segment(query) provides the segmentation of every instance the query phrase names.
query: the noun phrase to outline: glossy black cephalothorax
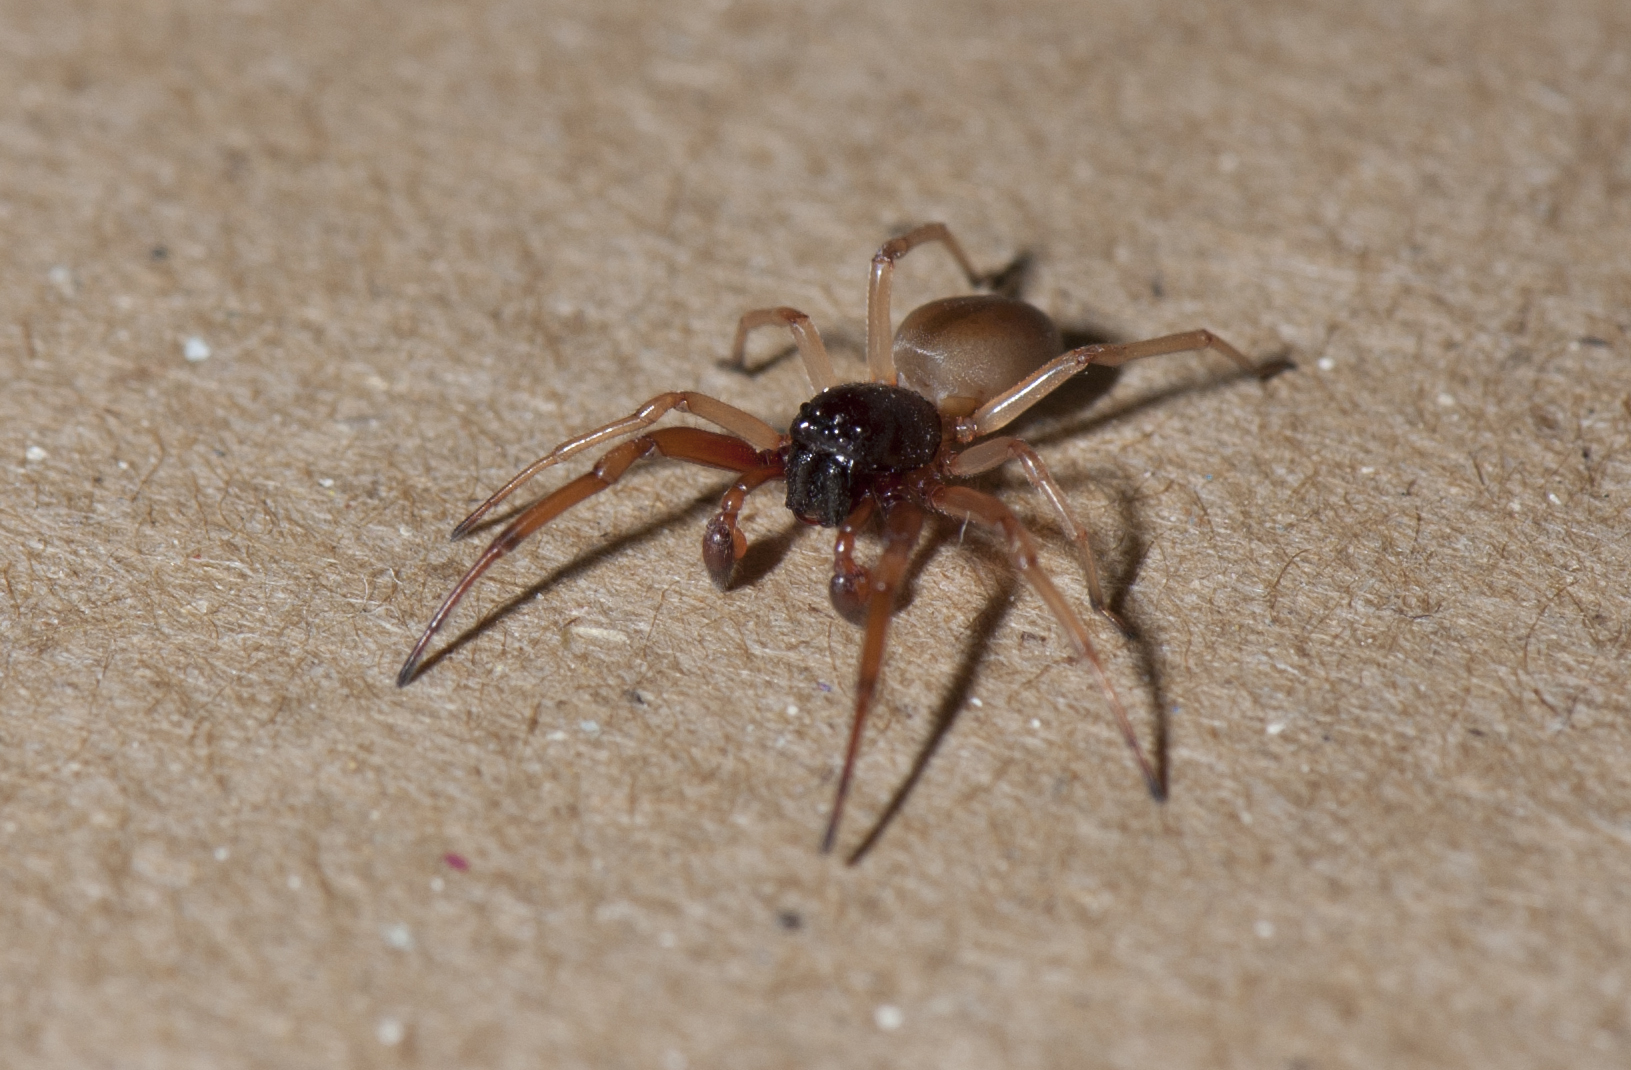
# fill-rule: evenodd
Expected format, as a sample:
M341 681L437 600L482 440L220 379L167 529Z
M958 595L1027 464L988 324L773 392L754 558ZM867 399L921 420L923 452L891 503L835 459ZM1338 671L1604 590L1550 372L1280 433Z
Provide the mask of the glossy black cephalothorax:
M841 524L853 511L857 498L869 488L865 484L880 475L909 472L932 462L943 440L941 418L933 402L913 390L879 383L849 383L826 389L802 405L788 432L792 442L786 458L786 507L803 520L830 528Z

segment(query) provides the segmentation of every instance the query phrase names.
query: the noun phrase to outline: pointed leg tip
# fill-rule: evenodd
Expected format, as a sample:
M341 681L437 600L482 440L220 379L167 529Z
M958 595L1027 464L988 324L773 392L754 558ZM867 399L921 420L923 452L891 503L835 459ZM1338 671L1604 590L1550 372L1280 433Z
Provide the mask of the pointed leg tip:
M396 686L403 689L412 682L419 666L417 659L410 658L402 667L396 678Z
M1103 604L1093 603L1092 608L1115 627L1124 640L1133 641L1137 639L1137 635L1130 625L1120 614Z
M1282 357L1269 360L1258 367L1256 374L1260 381L1267 381L1283 373L1296 370L1297 366L1291 359Z

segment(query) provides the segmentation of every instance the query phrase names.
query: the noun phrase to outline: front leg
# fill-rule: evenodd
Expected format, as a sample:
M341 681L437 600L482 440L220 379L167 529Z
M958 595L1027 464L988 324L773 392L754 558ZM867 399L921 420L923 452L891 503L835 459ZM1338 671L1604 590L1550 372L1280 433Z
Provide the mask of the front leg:
M856 703L849 739L830 818L822 843L822 853L829 853L834 844L852 779L865 724L881 673L889 624L895 608L895 601L924 522L924 511L915 504L903 503L890 508L884 519L884 551L868 582L866 627L856 690Z
M833 574L829 587L830 598L836 611L852 624L862 625L866 623L870 581L868 570L856 562L854 552L856 537L870 520L875 510L875 501L870 496L863 499L861 503L839 527L834 546Z
M597 445L646 429L671 410L691 413L731 432L759 451L778 450L785 442L784 436L755 416L709 395L691 391L677 391L657 395L630 415L562 443L527 466L456 526L450 537L456 540L473 530L483 517L541 471Z
M724 494L719 511L710 521L705 530L703 541L703 560L715 585L721 591L728 590L736 565L746 552L747 542L738 525L740 511L748 495L764 483L785 477L785 466L779 458L775 464L748 471Z

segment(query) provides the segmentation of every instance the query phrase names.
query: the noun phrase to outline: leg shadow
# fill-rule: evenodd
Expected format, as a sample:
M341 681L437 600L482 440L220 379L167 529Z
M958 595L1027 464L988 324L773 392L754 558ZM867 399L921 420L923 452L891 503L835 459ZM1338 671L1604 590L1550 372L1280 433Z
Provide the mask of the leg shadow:
M775 569L785 558L794 543L803 535L807 525L795 519L777 533L767 538L751 540L744 556L738 561L727 591L733 591L754 585Z
M864 839L846 859L848 865L856 865L871 851L903 808L965 705L993 636L1007 614L1015 592L1017 580L1009 578L975 619L970 637L963 650L959 669L936 712L930 733L910 771Z
M1129 608L1128 599L1148 554L1150 543L1139 521L1134 494L1118 473L1110 478L1095 480L1100 485L1114 488L1113 499L1121 530L1127 533L1122 551L1113 562L1101 558L1101 571L1109 607L1127 626L1129 633L1125 639L1141 678L1148 689L1154 713L1154 731L1152 755L1161 802L1168 796L1170 784L1170 720L1167 698L1154 642L1149 639L1144 628Z
M485 633L497 624L556 584L583 574L624 549L687 521L699 521L715 508L726 488L718 487L705 492L680 508L586 550L542 579L490 610L467 629L448 641L442 648L427 656L418 667L413 679L418 679L441 661ZM503 523L502 519L483 526L488 527Z

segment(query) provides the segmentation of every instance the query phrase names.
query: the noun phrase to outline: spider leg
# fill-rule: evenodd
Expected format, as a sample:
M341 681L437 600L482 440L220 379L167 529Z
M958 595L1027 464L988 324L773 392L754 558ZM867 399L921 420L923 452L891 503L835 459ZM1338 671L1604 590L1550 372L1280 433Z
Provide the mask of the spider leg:
M1154 799L1165 800L1165 789L1144 753L1126 711L1113 689L1108 676L1091 643L1085 626L1051 581L1037 560L1036 545L1029 533L1008 508L998 499L968 487L939 485L928 491L928 502L933 509L948 516L975 521L1000 530L1006 539L1008 551L1016 571L1030 583L1064 628L1080 656L1089 662Z
M1012 459L1017 459L1033 488L1043 496L1075 545L1083 562L1092 608L1115 626L1126 637L1131 638L1132 634L1125 621L1109 608L1104 597L1088 530L1076 518L1067 503L1061 490L1041 458L1028 443L1014 437L1000 437L979 443L953 456L947 466L947 472L957 476L968 476L993 469Z
M427 648L456 605L485 571L539 528L572 507L616 483L635 461L657 454L701 465L737 471L761 469L766 457L747 443L735 438L696 428L663 428L623 443L603 455L591 471L564 485L525 509L498 535L442 602L399 672L397 683L400 688L412 681Z
M721 591L727 590L736 565L746 552L747 542L738 525L739 513L748 495L764 483L785 477L785 466L778 457L777 463L748 471L728 490L722 500L720 509L705 528L703 543L703 558L712 580Z
M986 402L971 415L956 420L955 433L958 442L967 442L1005 426L1089 365L1119 366L1130 361L1147 357L1210 349L1222 354L1246 371L1264 380L1286 369L1285 361L1270 361L1260 366L1255 365L1239 350L1208 330L1200 329L1132 343L1090 345L1068 351L1043 366L1010 389Z
M829 585L829 595L836 611L852 624L861 625L866 624L869 601L870 581L868 570L855 561L854 552L856 537L870 520L875 510L875 501L869 496L864 499L839 527L834 546L833 575Z
M856 706L842 771L837 788L830 819L822 843L822 853L830 852L834 844L853 774L865 721L875 693L882 666L888 628L897 594L924 522L924 511L916 505L908 502L894 505L887 510L884 521L884 550L878 563L871 572L870 593L861 661L856 690Z
M601 443L645 429L671 410L688 412L723 428L760 450L775 450L785 441L783 436L757 417L711 396L691 391L675 391L655 396L630 415L562 443L527 466L455 527L450 536L454 541L466 535L493 509L539 472Z
M927 223L886 242L874 256L870 273L867 308L868 314L867 362L871 381L894 384L896 377L892 354L893 334L890 305L893 274L896 262L917 246L934 241L942 241L958 262L971 286L979 287L988 280L976 271L963 249L943 223Z
M839 381L820 335L809 316L794 308L782 306L749 311L741 317L727 366L747 373L745 347L748 334L755 328L780 324L790 329L814 390L818 393L837 385Z

